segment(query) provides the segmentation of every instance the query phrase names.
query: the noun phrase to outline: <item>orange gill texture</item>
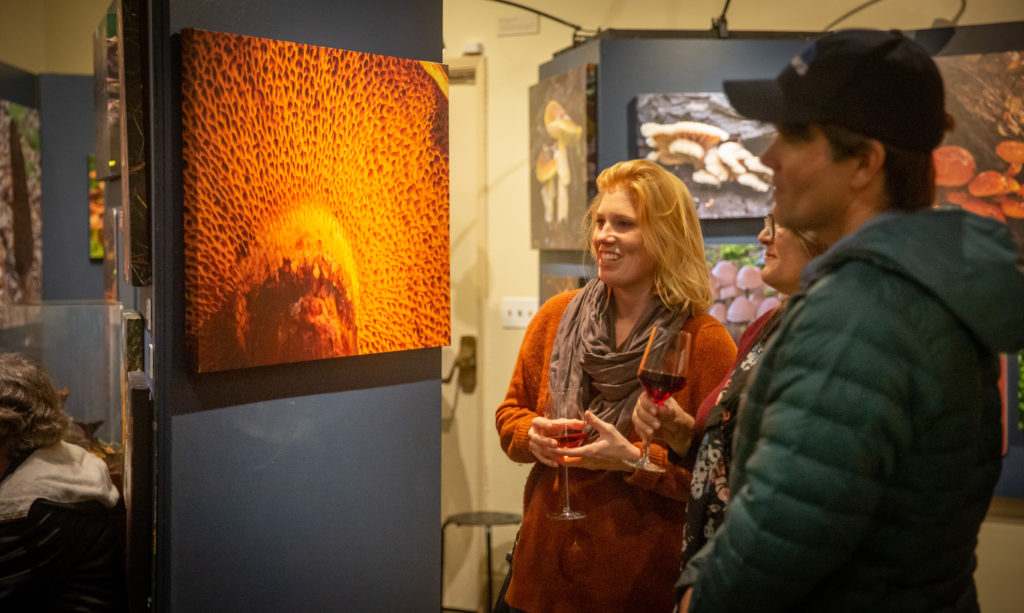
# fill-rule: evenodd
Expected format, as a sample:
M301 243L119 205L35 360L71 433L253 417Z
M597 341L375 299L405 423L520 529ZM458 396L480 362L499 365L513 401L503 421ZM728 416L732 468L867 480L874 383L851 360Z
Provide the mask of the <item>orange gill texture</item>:
M444 67L405 59L197 30L182 31L186 337L194 371L207 371L446 345L450 343L448 99Z

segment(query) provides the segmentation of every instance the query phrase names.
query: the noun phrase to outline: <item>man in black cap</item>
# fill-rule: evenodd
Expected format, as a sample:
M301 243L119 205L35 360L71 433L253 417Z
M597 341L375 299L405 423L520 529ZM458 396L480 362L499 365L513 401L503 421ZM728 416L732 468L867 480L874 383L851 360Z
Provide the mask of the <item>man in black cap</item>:
M774 171L776 221L831 246L808 266L740 410L734 439L729 508L722 528L685 568L677 586L683 611L978 611L973 576L977 535L1002 466L998 353L1018 351L1024 344L1024 279L1017 249L1003 224L962 211L931 209L934 192L931 153L952 123L945 112L942 79L928 52L898 32L847 30L818 39L771 81L725 82L725 92L740 114L777 124L779 136L762 158Z

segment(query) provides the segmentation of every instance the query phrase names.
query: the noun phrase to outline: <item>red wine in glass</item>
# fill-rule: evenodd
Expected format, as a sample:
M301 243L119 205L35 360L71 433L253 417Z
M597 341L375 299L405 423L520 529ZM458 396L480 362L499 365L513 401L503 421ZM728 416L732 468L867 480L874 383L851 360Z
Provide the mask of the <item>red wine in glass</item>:
M580 389L557 389L549 390L548 408L545 412L547 417L555 422L555 433L549 435L556 443L558 449L565 449L579 447L584 442L585 434L583 427L583 410L580 400ZM568 465L563 464L562 469L561 487L564 494L564 505L560 511L552 512L547 516L559 520L574 520L584 518L584 514L572 509L570 505L569 474Z
M584 432L580 429L575 431L567 431L562 434L551 436L555 440L559 449L567 449L579 447L583 443L585 436Z
M683 388L686 382L686 377L660 372L649 370L641 370L638 377L641 383L651 400L660 405L670 396Z
M638 373L638 378L650 400L660 406L673 394L681 390L685 385L690 356L691 335L684 331L672 331L654 326L651 331ZM642 454L638 460L625 462L631 467L654 472L664 472L664 468L650 461L649 456L650 440L644 440Z

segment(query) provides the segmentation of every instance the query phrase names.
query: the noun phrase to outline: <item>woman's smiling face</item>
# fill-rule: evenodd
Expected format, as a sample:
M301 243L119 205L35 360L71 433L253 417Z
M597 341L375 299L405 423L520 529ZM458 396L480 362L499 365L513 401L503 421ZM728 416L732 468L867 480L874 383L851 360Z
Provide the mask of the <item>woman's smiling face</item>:
M649 292L654 283L654 277L657 265L655 258L646 249L638 224L636 209L627 192L621 190L603 194L595 214L595 227L591 238L597 259L599 278L612 289Z

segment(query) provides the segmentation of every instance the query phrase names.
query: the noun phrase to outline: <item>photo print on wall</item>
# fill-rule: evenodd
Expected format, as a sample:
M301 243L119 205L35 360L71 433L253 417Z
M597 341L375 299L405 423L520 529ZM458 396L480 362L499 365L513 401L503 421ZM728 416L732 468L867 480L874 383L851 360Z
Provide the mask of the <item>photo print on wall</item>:
M182 31L182 52L186 340L193 370L201 372L447 345L450 341L448 94L446 68L440 64L188 28Z
M105 200L105 181L98 179L96 169L94 155L88 155L87 160L89 188L88 192L89 226L89 259L94 260L102 260L104 256L104 222Z
M122 172L121 189L121 203L124 229L123 238L124 279L133 286L149 286L152 280L150 227L151 223L148 173L149 169L147 138L148 122L146 96L146 29L145 0L119 0L118 8L119 90L120 121L119 156L125 166Z
M1017 426L1019 432L1024 432L1024 351L1017 353L1017 364L1018 368L1017 377L1017 404L1016 408Z
M120 222L120 207L109 207L105 205L103 221L103 247L104 251L103 260L104 300L113 301L118 301L118 286L119 270L117 265L118 261L119 232Z
M736 344L749 324L769 310L780 305L783 295L764 283L761 276L761 270L764 265L764 247L756 243L742 244L705 242L705 256L711 278L713 304L708 313L725 325Z
M589 63L542 81L530 87L529 94L531 217L531 246L536 249L575 250L584 248L583 216L596 191L594 181L596 177L596 66Z
M939 57L935 59L945 82L947 110L955 119L955 129L946 135L942 145L934 152L938 206L958 206L977 214L994 218L1007 225L1024 256L1024 176L1021 171L1024 160L1024 51L1005 52Z
M587 277L571 275L560 275L542 274L541 277L539 304L543 305L548 300L559 293L576 290L585 286L588 280Z
M700 218L758 218L768 214L773 199L771 183L772 171L758 158L768 147L776 135L773 125L741 117L731 106L723 93L711 92L639 94L636 99L637 157L647 158L660 164L684 181L692 195Z
M7 322L6 304L24 304L42 300L42 243L40 121L39 111L10 101L0 100L0 328Z
M104 180L118 177L120 173L120 130L121 111L120 107L119 48L117 32L117 3L121 0L114 0L93 33L93 81L94 103L95 150L97 161L97 179Z

